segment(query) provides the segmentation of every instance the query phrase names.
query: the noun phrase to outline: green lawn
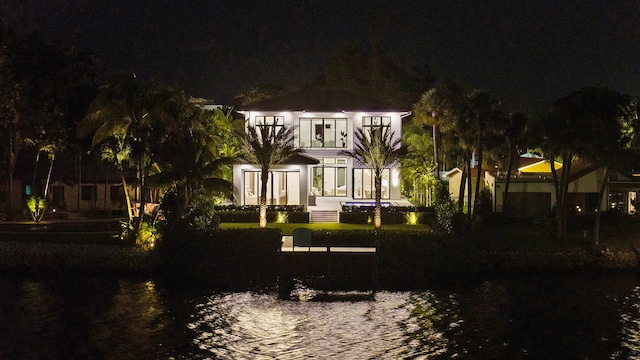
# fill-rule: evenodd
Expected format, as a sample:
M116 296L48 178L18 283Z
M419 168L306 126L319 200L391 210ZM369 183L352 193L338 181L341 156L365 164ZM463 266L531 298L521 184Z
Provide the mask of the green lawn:
M330 223L315 223L311 224L305 223L270 223L266 225L270 228L276 228L281 230L284 235L292 235L294 229L299 228L306 228L314 230L372 230L375 228L370 224L352 224ZM409 231L429 231L429 226L420 224L416 225L388 224L388 225L382 224L382 230ZM258 223L223 223L219 226L223 229L242 228L258 228Z

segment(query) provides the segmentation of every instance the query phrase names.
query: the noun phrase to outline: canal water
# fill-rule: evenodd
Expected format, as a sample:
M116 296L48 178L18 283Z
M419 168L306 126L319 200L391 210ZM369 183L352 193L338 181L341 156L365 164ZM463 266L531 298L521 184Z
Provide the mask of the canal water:
M640 359L640 278L635 272L611 275L576 275L554 276L544 275L456 280L446 280L418 291L396 292L379 291L372 296L344 293L317 302L309 295L298 301L279 299L275 291L230 292L169 284L150 279L128 279L91 276L64 276L41 278L0 275L0 359L404 359Z

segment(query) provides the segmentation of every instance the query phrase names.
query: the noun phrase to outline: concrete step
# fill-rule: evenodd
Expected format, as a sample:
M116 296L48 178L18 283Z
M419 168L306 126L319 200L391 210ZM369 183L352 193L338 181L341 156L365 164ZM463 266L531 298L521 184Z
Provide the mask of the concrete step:
M310 212L310 223L337 223L339 219L338 216L338 211L334 210L317 210Z

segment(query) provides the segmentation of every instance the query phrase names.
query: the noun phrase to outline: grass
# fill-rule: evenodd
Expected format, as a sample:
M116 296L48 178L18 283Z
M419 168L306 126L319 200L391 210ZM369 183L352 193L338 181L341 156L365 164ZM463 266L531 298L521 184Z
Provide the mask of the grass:
M284 235L292 235L295 228L305 228L313 230L374 230L373 225L367 224L353 224L331 223L269 223L266 227L280 229ZM387 224L387 225L383 224L382 229L384 230L401 231L428 231L431 229L426 225ZM220 228L224 229L243 228L258 228L258 223L221 223Z

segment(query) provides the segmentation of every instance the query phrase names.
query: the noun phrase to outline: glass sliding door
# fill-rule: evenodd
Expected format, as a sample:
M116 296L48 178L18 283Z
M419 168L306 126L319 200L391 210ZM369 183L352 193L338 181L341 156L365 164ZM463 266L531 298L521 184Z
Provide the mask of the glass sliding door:
M346 196L346 167L331 167L320 166L312 168L312 192L318 196L334 197L332 196Z
M299 172L291 171L274 171L269 173L267 185L267 205L300 205L300 197L299 182L300 176ZM260 172L256 171L246 171L244 177L244 205L258 205L260 201Z
M371 169L354 169L353 195L354 199L375 199L375 178ZM381 185L381 199L390 199L390 192L389 185L390 173L389 169L384 169L382 174Z

